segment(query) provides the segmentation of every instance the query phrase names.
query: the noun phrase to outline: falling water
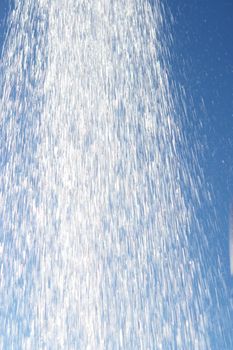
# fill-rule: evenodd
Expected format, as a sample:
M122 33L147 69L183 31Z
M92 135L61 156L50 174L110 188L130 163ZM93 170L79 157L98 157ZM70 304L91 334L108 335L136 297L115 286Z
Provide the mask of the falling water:
M166 22L165 10L160 1L122 0L77 1L73 0L17 0L8 20L8 32L1 62L0 198L0 260L1 264L0 299L0 329L1 349L206 349L210 348L209 321L205 306L206 300L211 300L211 290L202 275L202 255L198 244L195 260L190 247L194 231L200 236L201 226L194 211L200 203L201 180L195 173L198 166L195 148L189 149L184 125L187 120L185 103L172 79L169 49L172 41Z

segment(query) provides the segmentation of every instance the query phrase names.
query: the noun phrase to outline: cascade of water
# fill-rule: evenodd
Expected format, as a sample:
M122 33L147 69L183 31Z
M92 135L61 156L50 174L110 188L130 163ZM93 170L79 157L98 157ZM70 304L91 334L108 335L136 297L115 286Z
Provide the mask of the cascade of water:
M164 9L158 0L153 3L138 0L120 1L101 0L97 2L68 0L17 1L9 19L10 28L5 46L1 69L2 86L1 103L0 159L1 163L0 190L1 233L0 336L3 348L42 349L208 349L210 345L207 328L208 321L204 309L204 300L209 297L208 286L202 281L199 263L189 256L189 234L196 222L194 204L199 201L198 186L192 176L186 156L189 151L183 133L182 121L177 112L177 99L172 90L167 42L170 38L164 35ZM195 287L200 292L197 298Z

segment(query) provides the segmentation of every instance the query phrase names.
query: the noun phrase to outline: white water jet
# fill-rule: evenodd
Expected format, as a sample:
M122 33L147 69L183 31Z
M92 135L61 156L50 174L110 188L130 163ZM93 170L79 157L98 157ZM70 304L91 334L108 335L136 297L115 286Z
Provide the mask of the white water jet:
M17 1L8 21L9 29L1 66L2 89L0 109L1 113L1 159L0 192L1 232L0 336L2 349L198 349L209 350L208 317L204 305L206 298L210 298L209 286L203 281L199 260L194 261L190 255L189 238L192 227L199 227L194 208L199 201L199 185L187 161L190 154L184 133L182 115L177 114L179 100L171 78L168 44L172 39L165 32L165 13L162 3L136 0L122 1L101 0L97 2L68 0ZM196 162L195 153L191 159Z

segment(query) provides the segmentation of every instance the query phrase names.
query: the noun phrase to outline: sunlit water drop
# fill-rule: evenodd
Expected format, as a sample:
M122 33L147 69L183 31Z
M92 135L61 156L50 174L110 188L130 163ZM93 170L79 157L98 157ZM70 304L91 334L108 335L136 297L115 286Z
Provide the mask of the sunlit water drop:
M0 187L0 251L1 257L0 308L0 336L2 349L202 349L210 349L209 317L206 300L211 303L211 292L207 281L203 280L202 266L204 257L198 244L195 260L190 245L192 234L203 231L195 213L195 208L200 202L201 179L194 174L198 163L195 148L190 151L184 129L185 102L179 97L172 80L168 45L172 40L166 26L165 10L159 2L133 0L125 1L25 0L16 2L8 21L8 33L1 65L1 103L0 158L1 164Z

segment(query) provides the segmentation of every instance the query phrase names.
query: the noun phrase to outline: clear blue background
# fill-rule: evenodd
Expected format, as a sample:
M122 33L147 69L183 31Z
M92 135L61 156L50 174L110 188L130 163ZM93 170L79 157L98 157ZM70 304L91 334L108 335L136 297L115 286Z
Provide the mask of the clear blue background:
M233 165L232 161L233 139L233 37L233 0L198 0L190 1L174 0L176 1L169 0L168 4L175 19L174 31L175 35L175 53L185 60L185 64L184 71L187 78L185 85L190 89L195 102L195 106L197 110L201 109L201 100L204 100L206 111L205 115L199 114L203 121L210 151L206 172L209 179L214 185L216 192L225 203L231 193L228 192L233 190Z
M2 46L4 39L6 31L6 22L7 14L9 10L9 0L1 0L0 3L0 50L1 48L0 53L2 50Z
M190 1L178 0L168 0L167 2L174 18L173 28L175 41L174 45L176 60L181 65L178 69L183 73L184 85L193 98L195 110L203 125L201 137L206 145L205 152L204 172L207 182L214 191L214 200L213 205L216 209L218 228L215 235L213 245L221 247L219 253L225 268L226 280L231 294L232 282L229 271L228 242L228 219L229 205L233 197L233 0L194 0Z
M224 348L231 350L233 335L233 278L230 276L228 238L229 204L233 201L233 0L166 0L174 19L173 27L174 39L174 52L179 78L188 93L193 99L193 103L198 120L203 124L199 136L204 146L204 159L202 163L207 187L213 193L211 205L207 212L203 207L203 218L208 217L213 219L216 228L212 231L210 223L206 222L206 233L209 239L209 249L207 253L210 257L209 262L217 273L217 282L221 275L226 284L226 295L219 293L223 297L219 300L222 311L220 318L224 319L226 310L230 311L230 316L223 327L223 335L227 338L225 346L222 339L218 339L212 334L213 341L212 348L219 350ZM222 287L220 279L219 281L219 291ZM220 311L216 308L216 318ZM212 322L215 323L214 316Z

